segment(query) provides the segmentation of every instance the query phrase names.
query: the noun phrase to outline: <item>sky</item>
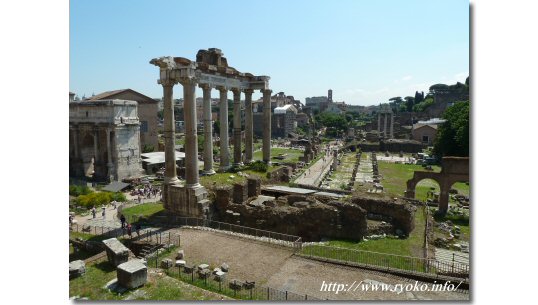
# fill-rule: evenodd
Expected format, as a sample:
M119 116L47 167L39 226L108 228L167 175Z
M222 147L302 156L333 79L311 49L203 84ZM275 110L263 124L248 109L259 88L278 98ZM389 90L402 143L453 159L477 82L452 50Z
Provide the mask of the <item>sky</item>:
M162 88L157 84L158 68L148 63L153 58L164 56L185 57L195 61L197 50L215 47L221 49L231 66L242 72L271 76L270 87L274 93L281 92L294 97L304 103L307 96L327 96L328 89L333 89L333 100L355 105L372 105L382 103L395 96L414 96L415 91L428 91L429 86L438 83L452 84L458 81L464 82L469 73L469 2L460 0L433 1L429 0L349 0L327 1L315 0L250 0L205 1L163 0L70 0L70 90L80 97L118 89L130 88L154 98L162 98ZM182 85L175 85L174 98L182 98ZM218 97L217 90L212 90L212 97ZM262 95L256 92L252 98L258 98ZM201 97L201 90L197 89L196 95Z

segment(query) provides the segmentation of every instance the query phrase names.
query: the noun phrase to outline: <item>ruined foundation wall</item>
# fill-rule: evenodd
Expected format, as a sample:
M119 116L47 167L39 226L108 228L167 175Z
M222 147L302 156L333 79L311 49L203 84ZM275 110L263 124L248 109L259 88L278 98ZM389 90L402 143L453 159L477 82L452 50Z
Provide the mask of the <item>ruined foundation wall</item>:
M392 218L392 222L395 228L403 230L407 235L415 229L415 215L416 207L410 204L402 202L396 202L388 200L373 199L369 198L355 197L350 200L351 202L364 209L368 213L378 214L384 216Z

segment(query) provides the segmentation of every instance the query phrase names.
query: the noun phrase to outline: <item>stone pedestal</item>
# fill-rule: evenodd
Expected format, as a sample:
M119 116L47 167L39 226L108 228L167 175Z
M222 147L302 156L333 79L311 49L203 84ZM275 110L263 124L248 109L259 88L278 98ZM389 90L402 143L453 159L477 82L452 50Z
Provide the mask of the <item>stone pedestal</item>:
M126 288L131 289L139 287L143 285L147 282L147 267L139 260L132 260L117 266L117 275L118 283L122 286Z
M261 180L258 178L249 178L247 179L248 191L248 197L255 197L260 195L261 193Z
M115 267L128 261L129 255L129 249L123 245L120 241L115 238L110 238L112 239L103 240L103 244L104 244L109 264L110 263Z

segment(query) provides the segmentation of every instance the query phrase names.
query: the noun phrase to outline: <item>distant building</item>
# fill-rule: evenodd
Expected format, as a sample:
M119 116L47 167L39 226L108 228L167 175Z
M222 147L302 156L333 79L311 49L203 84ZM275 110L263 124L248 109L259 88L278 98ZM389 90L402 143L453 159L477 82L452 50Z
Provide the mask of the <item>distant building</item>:
M150 148L151 146L154 150L158 150L158 101L131 89L120 89L122 90L107 91L91 97L90 99L83 100L89 102L94 101L116 99L136 101L138 104L138 113L140 121L140 137L141 149L144 150L144 147Z
M74 101L69 104L69 164L70 176L91 177L99 181L120 181L126 178L140 177L142 171L140 153L140 124L137 109L137 102L128 100L116 100L82 101Z
M289 104L284 106L275 108L274 113L272 119L272 136L277 137L283 138L287 138L290 133L294 133L297 126L296 116L297 114L297 110L294 105Z
M305 105L313 110L322 111L323 106L321 105L326 105L328 102L328 98L324 96L320 96L316 97L307 97L305 100Z
M431 146L434 142L436 137L438 126L437 124L420 124L418 123L413 125L412 134L412 139L420 142L427 145Z
M75 96L76 94L72 92L69 92L69 101L70 103L75 101Z

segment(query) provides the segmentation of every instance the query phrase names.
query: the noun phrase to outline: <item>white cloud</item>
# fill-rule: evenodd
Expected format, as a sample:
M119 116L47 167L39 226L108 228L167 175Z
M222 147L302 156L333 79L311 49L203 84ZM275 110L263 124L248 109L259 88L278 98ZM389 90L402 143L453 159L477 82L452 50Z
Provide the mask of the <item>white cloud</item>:
M412 76L410 75L406 75L408 76L404 76L402 79L402 81L407 81L412 79Z

